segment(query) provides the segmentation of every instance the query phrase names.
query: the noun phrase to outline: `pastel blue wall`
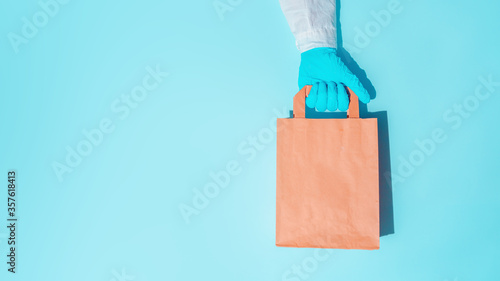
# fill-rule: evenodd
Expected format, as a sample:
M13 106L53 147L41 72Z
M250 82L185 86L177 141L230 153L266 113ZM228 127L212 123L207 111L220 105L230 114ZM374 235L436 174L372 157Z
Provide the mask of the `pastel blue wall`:
M387 112L391 167L394 234L382 236L380 251L333 250L328 252L275 247L275 135L271 134L275 117L287 117L295 93L299 55L278 1L74 1L43 8L36 0L24 1L5 1L0 5L1 107L0 181L4 182L0 197L0 225L7 225L7 170L17 170L17 274L7 273L7 228L0 227L0 277L15 280L359 280L497 280L499 275L500 227L500 183L498 172L500 132L495 122L499 117L500 85L483 81L500 81L499 1L445 1L375 0L343 1L340 11L344 46L366 74L377 94L367 108L372 112ZM178 206L195 208L187 223ZM389 10L390 20L376 22L376 15ZM213 3L229 5L230 10L218 14ZM198 198L205 187L213 198ZM219 174L223 182L216 183L210 173Z

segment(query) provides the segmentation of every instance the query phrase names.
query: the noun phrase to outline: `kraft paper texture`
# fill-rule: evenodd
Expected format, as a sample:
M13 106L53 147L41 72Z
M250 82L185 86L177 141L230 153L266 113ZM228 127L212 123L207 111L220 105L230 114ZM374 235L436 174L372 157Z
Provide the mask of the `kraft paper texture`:
M344 249L379 249L379 199L377 119L359 119L358 100L354 93L347 89L352 99L347 119L305 119L305 99L311 87L306 85L294 98L294 118L277 119L277 174L276 197L276 245L286 247L335 248Z

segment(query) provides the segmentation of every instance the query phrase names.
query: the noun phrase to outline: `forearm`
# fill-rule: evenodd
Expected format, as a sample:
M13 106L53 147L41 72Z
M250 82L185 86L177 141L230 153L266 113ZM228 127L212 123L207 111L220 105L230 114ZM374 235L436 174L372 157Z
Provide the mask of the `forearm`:
M297 46L300 52L304 52L311 49L321 47L337 48L336 35L336 9L335 0L280 0L282 10L289 24L291 30L295 37Z

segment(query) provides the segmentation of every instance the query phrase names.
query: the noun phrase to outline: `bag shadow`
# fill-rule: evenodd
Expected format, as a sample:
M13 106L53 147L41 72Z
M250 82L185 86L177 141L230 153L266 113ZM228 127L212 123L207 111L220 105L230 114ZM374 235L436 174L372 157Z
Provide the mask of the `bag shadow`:
M375 112L368 112L366 104L360 103L360 118L377 118L378 128L379 164L379 202L380 236L395 234L394 225L392 183L392 179L390 156L390 151L389 132L387 111ZM341 0L336 0L336 19L337 45L338 53L343 61L351 72L357 76L361 83L368 92L371 99L375 98L377 94L375 88L367 76L366 73L358 64L344 47L340 17L341 13ZM346 116L345 112L342 116Z
M394 222L392 183L392 177L390 157L390 151L389 132L387 111L373 112L368 112L366 104L360 103L359 108L361 118L377 118L378 130L379 169L379 209L380 231L380 237L395 233ZM343 40L341 30L340 14L341 6L340 0L336 0L336 18L337 40L337 46L338 54L351 72L357 76L361 83L368 92L371 99L375 98L377 94L375 88L371 82L367 77L366 73L343 47ZM347 116L346 112L319 112L306 106L306 117L313 119L345 119ZM290 110L290 118L293 118L293 112Z
M380 237L395 233L394 226L393 201L391 173L390 148L389 135L388 118L387 111L373 112L367 112L367 105L360 103L360 118L376 118L378 127L378 140L379 162L379 209L380 231ZM315 119L346 119L346 112L318 112L314 109L306 107L306 118ZM290 118L293 118L293 112L290 110Z
M379 207L380 229L380 237L387 235L394 234L394 225L393 202L391 173L390 150L389 133L387 111L373 112L366 112L366 105L360 104L360 116L364 118L377 118L378 130L379 163ZM363 106L365 109L361 110Z

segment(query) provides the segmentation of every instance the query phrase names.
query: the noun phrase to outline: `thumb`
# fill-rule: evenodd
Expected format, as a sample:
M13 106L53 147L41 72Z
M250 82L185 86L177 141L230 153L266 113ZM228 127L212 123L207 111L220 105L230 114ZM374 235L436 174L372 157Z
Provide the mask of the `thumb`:
M358 97L360 101L366 104L370 101L370 97L368 92L361 83L359 79L349 70L345 67L343 78L341 82L352 90Z

